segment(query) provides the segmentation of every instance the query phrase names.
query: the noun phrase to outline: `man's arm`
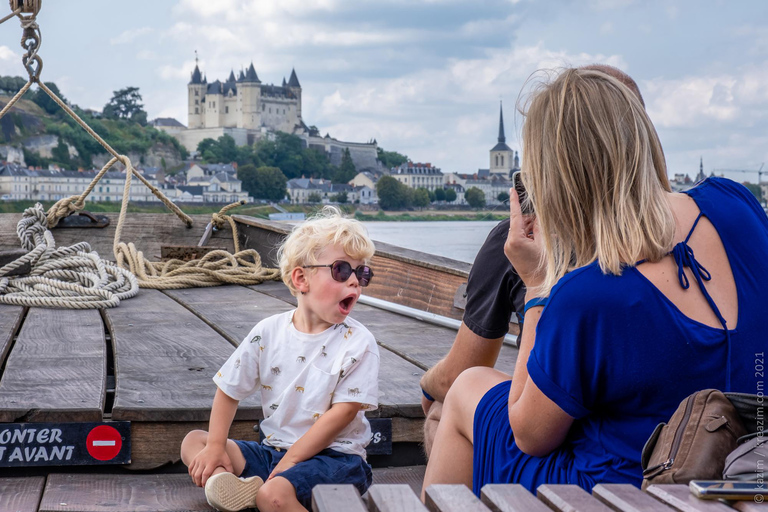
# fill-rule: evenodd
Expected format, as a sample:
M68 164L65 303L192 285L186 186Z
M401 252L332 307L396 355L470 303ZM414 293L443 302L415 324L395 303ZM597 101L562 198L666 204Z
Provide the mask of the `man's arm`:
M311 428L287 450L285 455L271 473L268 479L271 479L300 462L307 460L329 446L338 435L354 418L360 410L361 404L354 402L339 402L332 405L328 411L321 415Z
M503 338L489 339L477 335L462 322L454 342L448 354L433 367L423 375L420 383L423 390L437 401L443 402L449 389L459 374L470 367L479 366L493 367L496 363L502 344Z

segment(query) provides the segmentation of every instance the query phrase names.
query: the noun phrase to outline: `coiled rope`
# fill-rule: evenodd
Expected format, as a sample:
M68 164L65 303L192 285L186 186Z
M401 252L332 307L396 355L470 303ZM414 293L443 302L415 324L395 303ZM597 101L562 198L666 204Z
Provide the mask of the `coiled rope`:
M100 258L97 252L92 252L89 243L83 242L67 247L56 249L54 238L47 226L47 219L42 205L38 203L33 207L26 209L17 226L17 232L23 249L29 251L26 255L0 268L0 276L4 276L28 263L32 270L28 276L12 277L0 277L0 303L24 306L80 309L107 308L118 306L121 300L135 296L139 290L138 282L132 273Z
M239 203L227 206L212 216L212 221L217 228L223 228L225 220L232 227L235 247L235 254L220 250L210 252L202 258L186 262L179 260L164 262L148 262L134 244L121 242L121 236L129 201L132 177L136 176L167 207L177 215L188 227L192 227L192 219L185 214L160 191L135 170L128 156L119 154L52 91L41 81L42 59L37 53L41 39L40 31L35 19L40 9L41 0L10 0L12 14L0 20L0 24L14 16L21 18L23 33L21 45L27 52L22 59L30 79L0 112L1 119L28 90L34 82L106 150L112 157L95 177L82 194L62 199L52 206L47 213L46 224L42 227L32 228L35 232L42 231L46 247L56 248L53 238L47 228L54 228L61 219L84 208L86 198L104 175L118 161L125 167L126 176L121 207L113 243L113 251L118 267L136 275L139 286L143 288L168 289L215 286L226 283L231 284L251 285L279 278L279 269L263 268L259 254L253 249L240 250L235 222L224 213ZM7 267L18 268L29 254L0 269L0 283L6 283L0 289L0 295L7 295L9 290L16 290L16 282L25 278L13 277L2 277L8 272ZM62 301L58 307L79 307L67 304L83 304L78 298L70 297L69 301ZM25 287L22 291L13 292L18 301L24 293L34 295ZM83 249L89 245L75 244L72 248ZM71 288L70 292L75 293L82 290ZM38 244L32 252L40 248ZM93 307L112 307L102 305ZM44 254L46 249L39 249ZM36 217L36 213L29 214Z

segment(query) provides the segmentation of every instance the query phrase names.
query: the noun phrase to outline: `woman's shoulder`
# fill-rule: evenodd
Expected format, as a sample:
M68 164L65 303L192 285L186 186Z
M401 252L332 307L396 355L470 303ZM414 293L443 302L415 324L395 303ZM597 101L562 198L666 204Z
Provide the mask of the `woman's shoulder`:
M621 275L604 274L597 261L576 269L563 276L552 289L548 303L548 308L555 309L567 309L573 311L583 310L591 315L599 314L599 311L613 310L636 302L642 289L636 286L635 272L630 267L624 268Z

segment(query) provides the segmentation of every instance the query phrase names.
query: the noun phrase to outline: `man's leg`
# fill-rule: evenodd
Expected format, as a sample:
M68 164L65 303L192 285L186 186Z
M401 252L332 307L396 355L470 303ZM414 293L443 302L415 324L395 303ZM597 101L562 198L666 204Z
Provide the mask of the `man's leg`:
M423 434L424 438L424 449L427 459L429 458L432 448L439 423L442 415L443 403L435 400L431 405L426 416L424 424L424 430Z

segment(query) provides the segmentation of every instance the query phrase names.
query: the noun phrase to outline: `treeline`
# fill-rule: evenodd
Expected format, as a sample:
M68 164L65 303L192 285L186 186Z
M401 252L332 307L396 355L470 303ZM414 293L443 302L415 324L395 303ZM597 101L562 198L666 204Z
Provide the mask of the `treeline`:
M147 115L142 102L142 97L137 87L129 87L113 92L113 96L100 112L86 111L68 101L52 81L44 84L68 105L100 136L120 154L135 153L145 155L151 147L158 143L173 147L179 154L181 159L187 158L188 152L174 137L147 125ZM42 133L56 135L59 139L58 145L52 149L52 157L44 158L36 152L23 148L26 164L33 167L46 167L52 163L64 168L91 167L93 156L106 153L103 147L86 132L42 89L38 88L25 93L24 98L37 104L49 117L41 118L44 132L30 133L19 115L14 116L14 121L22 137ZM0 77L0 93L9 96L15 95L27 81L20 77ZM74 157L70 156L68 144L75 148L78 154ZM1 140L7 144L12 140Z
M229 163L236 162L238 166L238 177L243 183L243 189L256 198L274 200L281 200L286 194L286 185L288 180L300 177L329 180L333 183L344 184L352 180L358 172L347 148L343 153L339 167L331 164L325 152L304 146L304 141L298 136L277 131L273 138L267 138L257 141L254 145L238 146L232 136L224 134L217 139L207 138L199 143L197 149L204 163ZM394 152L388 152L378 148L379 159L387 167L399 165L407 160L407 156ZM339 202L346 202L346 194L341 193L335 198Z
M396 210L412 208L424 208L435 202L454 202L457 198L456 191L450 188L431 190L420 188L413 189L403 184L396 179L390 176L382 176L377 183L376 189L379 200L379 206L385 210Z

